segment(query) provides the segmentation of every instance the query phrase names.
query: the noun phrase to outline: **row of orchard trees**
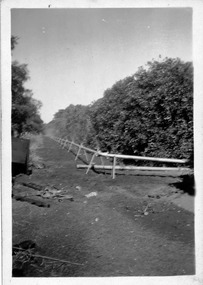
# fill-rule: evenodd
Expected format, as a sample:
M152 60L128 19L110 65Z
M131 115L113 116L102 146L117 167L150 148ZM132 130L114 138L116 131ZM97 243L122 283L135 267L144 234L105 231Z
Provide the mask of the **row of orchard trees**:
M79 142L83 141L90 146L94 147L98 145L100 149L114 153L121 153L131 155L140 155L144 156L184 158L193 161L193 66L191 62L184 62L177 58L166 58L158 61L154 60L150 62L144 67L140 67L136 73L117 82L110 88L105 91L103 97L88 106L83 106L79 105L75 106L71 105L64 110L61 110L55 114L54 120L47 125L47 129L56 135L63 136L68 135Z
M12 133L18 136L25 132L33 132L38 133L42 131L43 127L43 122L40 117L39 110L41 106L41 102L33 98L33 95L31 90L25 88L24 84L29 78L29 72L26 64L21 64L14 60L12 63L12 121ZM17 38L12 35L11 42L11 47L13 51L17 43Z
M77 105L75 106L71 104L66 109L60 110L54 115L54 119L49 123L46 125L45 130L47 135L54 136L58 136L62 137L66 136L70 139L75 141L76 142L82 142L89 145L87 141L90 136L92 141L91 144L95 141L95 135L93 135L93 132L91 128L90 115L90 108L89 106Z

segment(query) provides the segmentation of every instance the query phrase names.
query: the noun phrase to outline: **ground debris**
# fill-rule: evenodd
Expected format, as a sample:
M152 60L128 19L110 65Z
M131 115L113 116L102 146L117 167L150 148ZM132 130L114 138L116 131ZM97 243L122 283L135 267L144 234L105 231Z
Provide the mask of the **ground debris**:
M34 195L13 195L13 197L17 200L23 201L32 202L30 196L38 196L46 199L53 198L58 198L59 201L61 201L65 199L72 201L74 200L72 195L67 195L67 194L65 190L60 190L58 189L54 186L45 186L30 182L22 182L15 185L14 188L16 190L21 188L21 186L25 186L29 188L31 188L39 192ZM45 202L41 202L42 204ZM39 203L39 201L36 202ZM48 207L50 206L49 204Z
M12 273L13 277L24 277L29 276L29 271L34 269L36 274L37 273L41 272L40 273L47 271L49 272L51 276L60 276L61 270L58 270L62 268L64 269L65 266L71 266L75 265L79 266L83 266L85 264L73 262L62 259L55 258L38 254L38 252L37 252L39 248L37 247L36 243L30 240L26 240L18 244L13 245L12 249L13 261L13 268Z
M21 242L18 244L13 245L12 255L16 255L20 250L28 250L28 249L32 251L33 253L36 249L36 243L31 240L26 240L22 242Z
M67 263L73 265L82 265L80 266L84 265L84 264L73 262L72 262L65 260L60 259L46 256L37 254L33 254L29 252L30 255L32 255L32 257L36 257L49 260L55 261L63 263ZM31 248L25 249L19 246L13 246L13 250L15 251L16 250L23 252L26 252Z
M49 208L50 206L50 204L43 201L37 199L37 196L36 198L32 198L28 196L22 195L13 195L13 198L15 198L15 200L25 202L29 202L27 203L33 204L39 207L45 207Z
M44 189L44 186L40 185L30 182L24 182L20 183L20 184L27 187L32 188L38 191L40 191Z
M72 201L74 201L74 200L73 196L69 195L60 195L60 197L58 199L59 202L65 199Z
M154 198L159 199L161 198L161 195L155 194L148 194L149 199L150 198Z
M48 198L46 199L53 198L58 198L58 201L61 201L65 199L72 201L74 201L73 196L69 195L66 194L66 192L62 192L62 190L58 190L53 188L49 186L47 186L42 193L39 193L38 196L41 196L43 198Z
M141 214L135 214L134 217L141 217L149 215L150 212L149 207L151 207L151 204L150 203L148 204L147 205L143 210L139 210L137 211ZM152 210L151 212L153 213L155 211Z
M99 195L96 193L98 192L92 192L90 193L85 195L85 197L89 198L92 197Z
M36 162L31 162L29 166L37 169L42 169L46 168L45 164L44 163Z
M76 186L76 189L80 191L81 191L81 186Z

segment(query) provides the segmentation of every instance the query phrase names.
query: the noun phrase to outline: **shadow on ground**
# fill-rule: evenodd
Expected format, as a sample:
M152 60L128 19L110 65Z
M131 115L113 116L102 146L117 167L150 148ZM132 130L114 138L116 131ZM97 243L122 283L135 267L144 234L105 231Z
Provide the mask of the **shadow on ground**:
M179 189L192 196L196 195L195 194L195 184L194 175L192 174L188 175L187 173L187 175L183 175L179 178L181 178L181 181L170 184L170 186L174 186Z

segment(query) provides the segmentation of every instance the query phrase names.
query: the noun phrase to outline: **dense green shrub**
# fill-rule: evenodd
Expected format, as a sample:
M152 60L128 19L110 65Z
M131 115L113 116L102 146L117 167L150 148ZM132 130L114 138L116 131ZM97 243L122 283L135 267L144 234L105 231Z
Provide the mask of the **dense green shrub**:
M46 133L49 135L55 136L64 137L66 136L69 140L73 140L78 143L82 143L83 142L89 145L94 146L96 145L91 143L94 141L93 130L91 130L91 124L89 116L89 106L77 105L75 106L71 104L66 109L60 110L54 115L54 119L49 123L46 126ZM88 134L91 133L91 140L92 141L88 142Z
M191 159L193 155L193 68L190 62L185 63L178 59L169 59L167 58L162 61L155 61L149 62L145 68L141 67L135 74L120 81L113 85L111 89L106 90L102 99L101 99L92 106L90 115L92 124L102 149L108 149L113 152L159 157L170 157Z
M98 147L102 150L114 153L121 153L131 155L152 156L150 157L182 158L189 159L191 164L193 160L193 67L191 62L184 62L177 58L175 59L167 58L161 61L155 61L150 62L144 67L139 68L135 74L117 82L110 88L105 91L103 97L88 106L83 106L79 105L75 106L71 105L64 110L61 110L55 114L54 120L47 125L47 129L54 130L55 134L60 135L67 135L94 148Z
M13 61L11 66L12 76L12 132L20 135L24 132L36 132L38 133L42 131L43 126L43 122L40 117L39 110L41 106L41 102L33 98L33 95L31 90L25 88L24 84L29 78L29 72L26 64L20 64L16 61ZM11 43L12 51L17 43L17 38L12 36Z

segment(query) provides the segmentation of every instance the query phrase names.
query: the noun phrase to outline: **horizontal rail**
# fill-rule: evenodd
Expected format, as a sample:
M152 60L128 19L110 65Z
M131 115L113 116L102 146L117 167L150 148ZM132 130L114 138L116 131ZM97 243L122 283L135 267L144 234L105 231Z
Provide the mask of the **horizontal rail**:
M69 146L68 151L70 151L72 146L74 146L78 147L78 149L77 154L75 159L76 161L79 156L82 149L83 150L87 160L88 162L88 158L87 153L89 152L93 154L91 159L90 160L88 165L85 165L81 164L77 165L77 168L82 169L87 169L86 174L88 173L91 168L95 169L112 170L112 176L115 180L116 170L136 170L157 171L189 171L190 169L186 167L185 168L181 167L160 167L138 166L126 166L116 165L117 163L116 162L117 158L124 159L133 160L152 161L156 162L173 163L180 163L184 164L188 161L185 159L179 159L161 158L138 156L131 155L115 154L111 154L107 152L102 152L98 150L94 150L90 148L83 146L83 144L78 144L73 141L75 140L69 141L69 140L64 138L64 139L56 137L52 137L52 139L59 143L64 149L66 145L68 142ZM114 159L112 165L104 165L104 163L102 157L110 158ZM96 165L94 164L94 160L96 156L100 156L102 164L103 165Z
M107 153L103 154L102 152L98 152L98 155L114 158L114 157L119 158L125 159L142 160L153 161L162 162L179 163L186 163L187 161L188 160L176 159L162 158L146 157L136 156L130 155L114 154L105 154Z
M60 139L60 141L71 143L71 144L81 148L85 150L93 153L97 153L98 156L100 156L114 158L114 157L122 159L127 159L147 161L163 162L170 163L180 163L184 164L188 162L187 161L186 159L161 158L136 156L131 155L115 154L104 153L100 151L96 151L87 147L78 144L70 141L66 139Z
M191 170L189 168L175 167L153 167L135 166L118 166L118 165L114 167L116 168L114 169L119 170L141 170L158 171L164 171L171 170L187 171ZM109 165L94 165L94 163L91 167L95 169L112 170L113 168L113 166ZM88 165L80 164L78 164L77 167L79 169L85 169L89 167Z
M61 139L61 141L65 142L63 143L67 142L72 144L73 145L78 146L76 147L81 147L83 149L92 153L96 153L98 152L94 150L89 148L82 145L82 146L76 143L70 141L66 139Z

